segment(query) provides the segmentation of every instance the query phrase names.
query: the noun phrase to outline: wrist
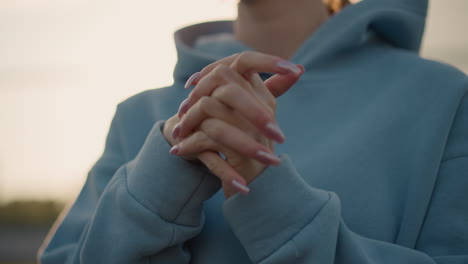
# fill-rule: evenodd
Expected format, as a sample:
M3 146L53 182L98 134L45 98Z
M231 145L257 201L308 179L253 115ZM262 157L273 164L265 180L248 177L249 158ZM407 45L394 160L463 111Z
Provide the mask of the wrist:
M131 194L133 198L149 210L166 220L172 223L191 226L198 225L201 220L202 208L203 201L206 200L219 190L220 184L218 179L210 175L204 167L194 163L189 162L169 154L170 147L162 134L163 128L163 122L157 122L149 133L145 142L134 159L128 163L124 169L126 176L127 191Z

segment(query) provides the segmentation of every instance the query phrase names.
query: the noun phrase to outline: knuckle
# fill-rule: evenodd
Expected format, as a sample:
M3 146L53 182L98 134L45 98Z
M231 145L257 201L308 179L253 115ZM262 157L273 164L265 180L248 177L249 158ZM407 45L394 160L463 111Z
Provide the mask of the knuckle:
M208 148L209 146L209 141L205 133L201 131L198 131L193 134L193 138L192 142L194 149L200 150L204 150Z
M203 96L199 101L199 106L201 111L204 113L209 115L213 109L213 98L208 96Z
M225 134L223 131L223 124L215 119L207 119L203 121L202 126L203 131L211 138L216 141L218 141L223 138L223 137Z
M243 51L238 55L237 59L241 61L244 60L252 55L252 52L250 51Z
M214 76L218 79L223 79L227 77L230 71L230 68L227 66L223 64L219 64L221 65L217 65L213 71Z
M201 105L205 105L210 104L211 98L208 96L204 96L200 98L199 102Z
M194 132L192 136L193 140L193 141L197 142L200 141L205 140L206 136L203 132L198 130L199 131Z
M249 66L252 62L252 57L254 53L255 52L249 51L244 51L240 53L239 54L236 58L231 65L231 67L237 70L241 70L243 73L248 70L250 66Z
M237 66L241 65L252 56L253 52L251 51L244 51L240 53L239 53L234 62L234 65Z
M232 84L226 84L226 85L218 87L213 93L212 96L219 99L228 98L230 97L230 90L232 90Z
M243 52L238 52L236 53L235 53L229 57L232 59L232 61L236 61L238 58Z

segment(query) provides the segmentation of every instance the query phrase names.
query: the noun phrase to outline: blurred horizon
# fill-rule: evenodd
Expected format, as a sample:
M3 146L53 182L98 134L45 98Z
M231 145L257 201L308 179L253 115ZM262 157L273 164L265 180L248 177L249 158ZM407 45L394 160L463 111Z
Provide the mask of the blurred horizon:
M176 59L172 36L175 30L187 25L205 21L231 19L236 15L236 1L203 0L195 1L167 1L163 4L148 0L139 2L115 1L66 0L58 2L50 0L16 0L0 2L0 119L2 126L0 133L0 203L16 200L50 200L69 201L75 198L82 186L90 168L102 153L107 131L117 103L132 95L145 90L170 85L172 81L172 72ZM440 0L433 0L430 6L426 31L421 54L425 57L449 63L468 73L468 35L461 32L466 32L468 4L467 0L451 0L450 4Z

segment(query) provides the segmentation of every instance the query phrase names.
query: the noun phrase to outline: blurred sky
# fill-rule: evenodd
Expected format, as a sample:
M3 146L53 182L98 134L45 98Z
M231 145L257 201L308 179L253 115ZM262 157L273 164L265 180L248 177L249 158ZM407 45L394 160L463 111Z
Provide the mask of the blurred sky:
M134 94L147 89L169 85L172 81L172 72L176 58L172 37L173 31L182 26L203 21L234 18L236 8L236 0L175 0L165 1L143 0L138 1L118 0L1 0L0 6L0 201L19 199L52 199L69 200L76 196L86 177L87 172L102 152L106 134L117 103ZM468 73L467 0L432 0L422 55L453 64Z

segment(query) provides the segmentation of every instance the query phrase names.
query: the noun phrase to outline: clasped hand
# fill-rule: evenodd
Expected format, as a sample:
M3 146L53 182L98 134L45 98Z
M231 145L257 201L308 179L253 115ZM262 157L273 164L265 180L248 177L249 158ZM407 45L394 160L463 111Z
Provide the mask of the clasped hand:
M276 98L286 92L299 78L304 71L303 67L296 65L277 57L256 52L243 52L223 59L207 66L200 72L193 75L189 79L185 87L195 86L186 100L182 101L179 112L166 121L163 132L165 137L172 146L170 153L191 160L196 159L203 163L209 170L221 180L223 187L224 193L227 198L238 192L245 194L249 192L247 185L253 180L269 165L278 165L281 161L274 153L274 141L280 143L284 142L285 138L275 119L276 105ZM264 82L258 75L263 72L267 72L276 74Z

